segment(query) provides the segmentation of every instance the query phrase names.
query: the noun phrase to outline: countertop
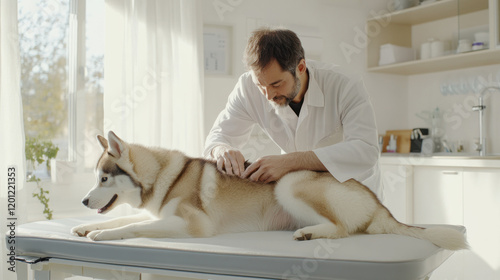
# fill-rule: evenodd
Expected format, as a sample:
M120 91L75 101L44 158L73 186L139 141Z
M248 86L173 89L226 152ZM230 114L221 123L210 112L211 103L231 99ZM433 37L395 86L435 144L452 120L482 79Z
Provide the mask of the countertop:
M418 153L409 153L405 154L395 153L382 153L380 157L380 164L415 166L429 166L452 167L468 167L491 168L500 168L500 155L482 157L465 154L448 154L425 155Z

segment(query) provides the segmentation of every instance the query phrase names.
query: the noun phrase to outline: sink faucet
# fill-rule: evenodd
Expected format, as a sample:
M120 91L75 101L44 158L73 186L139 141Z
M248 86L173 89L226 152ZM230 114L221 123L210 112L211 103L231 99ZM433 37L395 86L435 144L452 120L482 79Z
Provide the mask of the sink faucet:
M485 88L480 92L478 100L478 105L472 107L473 112L474 111L478 111L479 113L479 143L476 148L476 151L478 151L480 156L485 156L486 154L486 147L487 149L486 143L484 121L484 111L486 107L484 104L483 95L486 91L493 90L499 90L500 92L500 87L492 86L490 86Z

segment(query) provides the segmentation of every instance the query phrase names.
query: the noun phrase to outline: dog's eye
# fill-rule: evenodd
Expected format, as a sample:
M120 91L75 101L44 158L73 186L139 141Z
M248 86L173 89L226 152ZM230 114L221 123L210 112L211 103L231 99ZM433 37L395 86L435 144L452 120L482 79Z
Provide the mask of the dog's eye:
M102 177L101 180L102 183L106 182L108 179L107 177Z

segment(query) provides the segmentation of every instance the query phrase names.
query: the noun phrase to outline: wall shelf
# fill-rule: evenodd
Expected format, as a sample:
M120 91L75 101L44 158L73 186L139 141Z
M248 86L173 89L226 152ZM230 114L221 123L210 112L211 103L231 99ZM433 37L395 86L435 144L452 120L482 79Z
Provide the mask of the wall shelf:
M430 4L418 6L390 13L384 16L390 17L390 23L397 24L414 25L437 20L445 18L457 16L457 11L460 4L460 14L465 14L487 9L488 9L488 0L442 0ZM377 18L372 18L367 20L370 21L377 20Z
M435 72L451 70L495 64L500 64L500 49L494 50L484 50L466 53L445 56L423 60L418 60L407 62L381 66L367 68L371 72L405 75L411 75Z
M392 44L405 47L411 47L418 51L421 45L429 37L439 38L444 35L444 40L452 40L449 34L460 32L462 18L468 18L467 22L472 22L476 24L489 24L491 42L496 42L494 34L499 27L497 10L497 0L441 0L436 2L390 13L379 17L367 19L367 34L371 35L369 44L366 50L367 70L371 72L405 75L411 75L481 66L495 64L500 64L500 47L492 43L489 49L459 54L455 54L423 60L418 60L388 65L379 66L380 46L387 44ZM479 23L481 18L484 19L483 23Z

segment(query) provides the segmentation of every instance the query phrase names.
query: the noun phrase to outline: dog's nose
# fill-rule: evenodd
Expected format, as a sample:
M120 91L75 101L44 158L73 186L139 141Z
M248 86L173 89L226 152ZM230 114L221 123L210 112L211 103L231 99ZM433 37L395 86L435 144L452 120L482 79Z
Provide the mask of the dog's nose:
M86 198L81 202L86 206L88 206L89 200L90 199Z

